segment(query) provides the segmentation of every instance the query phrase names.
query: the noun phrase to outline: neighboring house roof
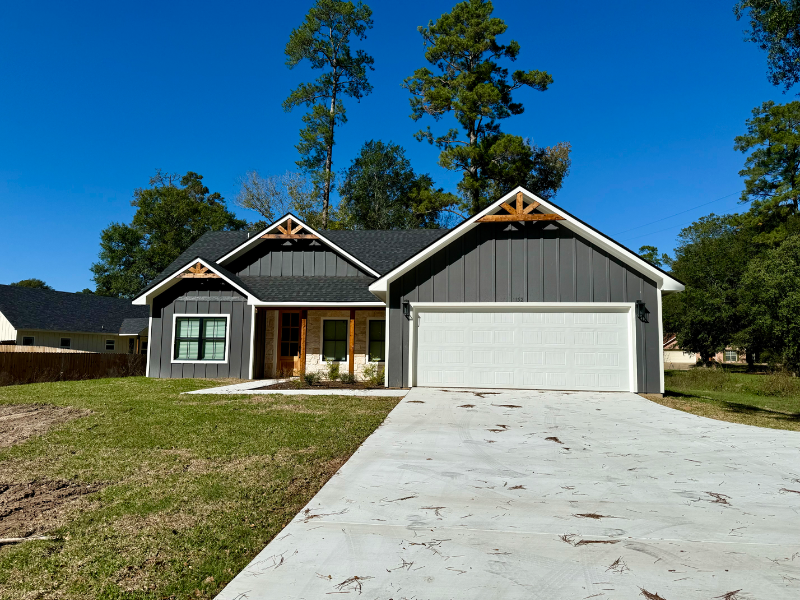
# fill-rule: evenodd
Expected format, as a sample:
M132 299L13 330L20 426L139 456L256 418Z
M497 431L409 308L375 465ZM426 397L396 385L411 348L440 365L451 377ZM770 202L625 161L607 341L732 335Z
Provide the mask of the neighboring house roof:
M242 279L258 299L264 302L293 304L302 303L337 303L341 302L356 303L367 303L378 306L384 305L368 289L372 279L364 277L324 276L257 277L243 275Z
M284 297L291 289L285 280L303 280L303 277L267 277L237 276L220 264L223 258L229 259L249 243L255 245L263 232L217 231L204 234L174 261L149 285L142 291L135 302L143 305L148 294L158 287L168 285L167 281L199 260L207 266L261 302L289 302L292 298ZM420 229L416 230L335 230L315 232L324 241L329 242L334 249L340 249L378 274L387 272L447 233L448 229ZM368 302L380 304L366 288L373 279L369 277L348 278L330 277L314 277L308 278L328 288L319 287L320 296L313 298L309 297L307 302ZM268 280L283 291L270 291L265 285ZM305 288L295 287L296 293L306 289L313 291L311 284L305 284ZM359 279L359 282L332 282L340 279ZM306 302L295 294L293 298L296 302ZM287 217L282 217L276 223L284 222ZM289 215L300 224L299 218Z
M448 244L480 224L478 219L502 210L501 206L521 193L525 204L534 204L537 213L556 214L562 218L558 223L593 243L637 271L646 275L657 282L659 290L667 292L680 291L684 290L684 285L669 273L647 261L636 253L585 223L551 202L538 197L522 187L518 187L494 202L481 212L467 219L441 237L428 244L425 248L415 253L408 259L381 276L370 287L370 291L377 296L385 299L389 283L399 277Z
M150 312L147 307L133 306L129 300L89 294L81 294L6 285L0 285L0 311L16 330L36 330L90 333L118 333L125 318L143 318L146 322Z
M139 335L149 327L149 317L138 317L136 318L128 318L124 319L121 325L119 333L121 335Z

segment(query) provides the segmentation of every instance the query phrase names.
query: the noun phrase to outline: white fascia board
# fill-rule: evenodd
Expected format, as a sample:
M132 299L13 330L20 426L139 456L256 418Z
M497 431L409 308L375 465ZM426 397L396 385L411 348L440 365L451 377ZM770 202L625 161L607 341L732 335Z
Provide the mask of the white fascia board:
M247 303L259 307L295 307L299 308L308 307L340 307L344 308L353 307L366 307L385 308L386 304L378 301L374 302L266 302L258 300L254 300Z
M178 283L181 279L180 275L187 269L195 264L200 263L248 298L248 304L251 300L255 300L254 296L242 288L237 284L219 272L211 265L201 258L194 258L170 276L145 293L133 300L131 304L138 305L149 305L154 297L162 293L174 285Z
M279 219L262 231L256 234L245 242L218 260L219 264L223 265L240 256L252 245L262 241L260 237L275 229L289 218L301 225L306 229L311 232L327 245L374 276L379 277L379 273L370 267L354 257L335 244L291 213L288 213Z
M665 274L634 254L594 231L568 214L564 214L552 205L523 188L519 186L499 199L482 211L469 219L425 249L371 284L368 291L385 300L388 284L416 266L440 249L478 225L478 220L494 211L504 203L516 197L517 192L522 192L528 201L539 203L540 208L551 213L559 214L563 219L559 223L595 244L638 271L648 273L656 282L660 290L665 293L683 291L684 285Z
M453 311L480 310L517 310L524 309L548 312L629 312L635 304L634 302L421 302L409 301L410 307L418 311L425 311L429 312L438 311L444 312Z

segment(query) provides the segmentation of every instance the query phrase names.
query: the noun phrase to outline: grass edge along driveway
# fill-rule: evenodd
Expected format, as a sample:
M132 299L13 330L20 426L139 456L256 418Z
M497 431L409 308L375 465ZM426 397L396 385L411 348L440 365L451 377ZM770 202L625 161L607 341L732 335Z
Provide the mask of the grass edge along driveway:
M44 403L86 409L92 413L0 452L0 483L11 484L32 481L92 483L101 490L72 500L57 509L56 527L46 532L57 539L0 547L0 598L148 598L211 598L274 537L383 421L399 399L328 396L179 396L180 392L218 384L212 381L129 378L0 387L0 404ZM20 534L43 533L34 529Z
M715 368L697 368L686 371L666 371L665 376L665 394L663 398L653 395L641 394L646 398L664 406L712 419L767 428L800 431L800 378L784 373L747 373L719 367Z

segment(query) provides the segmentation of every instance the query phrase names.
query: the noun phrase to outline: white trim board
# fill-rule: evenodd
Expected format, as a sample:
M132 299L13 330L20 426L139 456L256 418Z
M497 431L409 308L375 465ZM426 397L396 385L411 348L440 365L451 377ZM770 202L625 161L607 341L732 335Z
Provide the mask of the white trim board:
M628 313L629 367L629 392L638 393L638 383L637 379L638 363L636 339L636 320L635 303L627 302L582 302L578 303L512 302L484 303L462 302L445 303L427 302L409 302L410 309L409 330L409 355L408 359L409 387L415 387L417 383L416 356L416 338L417 320L419 312L471 312L486 311L567 313L574 312L609 312ZM447 387L461 387L449 383Z
M307 230L317 236L319 240L375 277L380 277L379 273L335 244L290 212L275 221L265 229L258 233L216 261L222 266L240 256L253 245L262 242L261 236L268 233L284 223L289 218L301 225Z
M230 356L230 334L231 314L204 314L174 313L172 321L172 341L169 350L171 364L228 364ZM177 318L224 318L226 322L225 353L225 357L222 361L200 360L178 360L174 358L175 352L176 326ZM151 347L148 343L148 352Z
M197 257L191 260L171 275L143 294L133 300L131 304L138 305L147 305L155 297L179 282L181 279L180 275L188 268L198 263L201 264L213 272L227 283L243 294L248 300L249 304L255 301L255 297L217 270L210 264L202 258Z
M312 307L318 307L322 308L329 307L336 309L342 309L354 307L368 307L381 308L385 307L385 303L381 301L369 302L264 302L259 300L247 303L260 308L283 307L299 308Z
M504 203L516 197L517 192L522 192L527 203L538 202L541 208L551 214L558 214L564 218L558 223L608 252L638 272L645 273L657 283L659 290L666 292L683 291L683 284L646 262L634 253L593 230L567 213L521 187L517 187L479 213L472 217L426 248L372 283L369 288L370 292L386 301L387 297L388 284L418 265L439 250L480 224L478 220L482 217L493 213Z

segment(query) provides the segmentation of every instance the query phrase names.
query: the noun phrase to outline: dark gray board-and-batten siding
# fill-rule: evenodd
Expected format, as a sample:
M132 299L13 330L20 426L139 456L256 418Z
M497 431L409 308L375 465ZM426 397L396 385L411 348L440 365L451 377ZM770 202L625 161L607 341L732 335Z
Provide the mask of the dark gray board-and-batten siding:
M277 240L265 240L226 267L230 270L240 276L368 276L344 257L328 249L318 241L308 240L293 240L289 242Z
M649 323L636 320L637 381L639 392L660 392L661 345L657 307L659 290L654 282L618 261L603 250L556 223L528 222L524 223L483 223L462 235L389 285L389 341L388 386L405 388L409 383L409 323L402 313L402 302L407 299L412 302L633 302L643 299L650 313Z
M182 281L155 298L152 309L152 325L150 341L149 376L164 378L249 378L250 358L250 338L252 309L244 296L220 279L189 279ZM212 364L196 363L172 363L173 319L174 314L197 314L230 315L229 329L230 333L228 357L225 363Z

